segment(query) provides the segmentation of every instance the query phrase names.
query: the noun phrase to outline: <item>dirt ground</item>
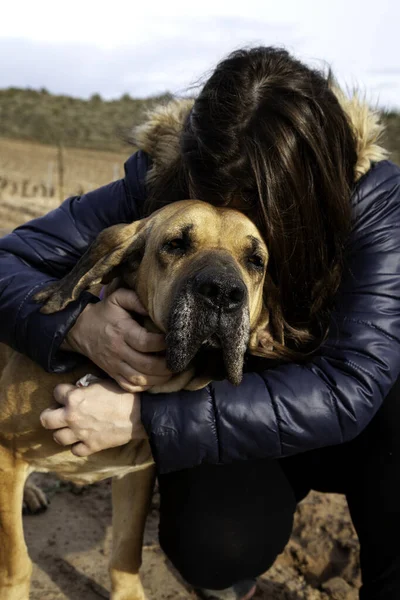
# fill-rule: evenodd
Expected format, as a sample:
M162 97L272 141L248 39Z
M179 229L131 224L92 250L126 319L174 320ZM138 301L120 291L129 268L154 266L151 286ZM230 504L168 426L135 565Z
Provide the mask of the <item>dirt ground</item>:
M24 517L25 536L34 567L32 581L31 600L97 600L108 597L109 584L107 566L111 543L111 486L109 481L87 487L80 491L68 484L59 482L54 476L35 475L35 480L47 493L52 503L44 514ZM312 493L299 505L292 537L284 552L269 571L259 578L256 600L356 600L358 596L359 578L358 545L343 497L336 495L323 495ZM194 595L173 570L159 546L157 538L158 516L158 498L156 493L147 523L143 556L142 579L149 600L194 600Z

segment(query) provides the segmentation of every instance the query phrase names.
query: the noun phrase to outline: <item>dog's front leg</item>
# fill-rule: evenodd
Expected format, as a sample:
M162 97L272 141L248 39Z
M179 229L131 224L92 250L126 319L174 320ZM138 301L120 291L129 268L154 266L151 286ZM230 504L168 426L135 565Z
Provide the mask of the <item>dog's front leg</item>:
M155 468L153 464L143 469L130 473L119 479L113 478L112 494L113 514L112 524L113 528L113 546L110 567L110 574L112 586L111 600L145 600L145 594L140 580L139 573L142 557L142 548L144 529L155 478Z
M22 509L24 485L29 471L28 465L15 458L11 451L0 447L0 596L1 600L28 600L32 566L28 554L24 538L22 518Z

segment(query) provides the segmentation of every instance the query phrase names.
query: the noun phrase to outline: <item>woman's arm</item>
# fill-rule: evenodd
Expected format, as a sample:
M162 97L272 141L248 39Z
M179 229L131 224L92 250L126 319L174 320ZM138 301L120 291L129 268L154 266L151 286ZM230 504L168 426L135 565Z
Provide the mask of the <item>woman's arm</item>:
M339 444L355 437L365 428L398 378L400 371L400 169L386 160L377 164L362 180L353 198L354 222L349 251L349 268L344 275L332 318L329 337L317 355L305 365L289 364L268 370L261 374L246 374L241 385L236 387L227 382L217 382L198 392L184 392L174 395L142 395L142 419L149 436L154 456L160 472L167 472L206 463L224 463L236 460L286 456L319 447Z
M125 165L125 178L82 196L68 199L58 208L43 217L34 220L18 228L14 232L0 240L0 340L32 358L50 372L62 372L74 367L80 360L78 354L59 351L59 347L69 330L88 303L98 301L95 296L85 293L61 312L51 315L43 315L39 312L40 306L33 301L33 297L38 291L70 270L101 230L116 223L130 222L139 218L145 196L144 181L148 166L147 156L141 151L129 158Z

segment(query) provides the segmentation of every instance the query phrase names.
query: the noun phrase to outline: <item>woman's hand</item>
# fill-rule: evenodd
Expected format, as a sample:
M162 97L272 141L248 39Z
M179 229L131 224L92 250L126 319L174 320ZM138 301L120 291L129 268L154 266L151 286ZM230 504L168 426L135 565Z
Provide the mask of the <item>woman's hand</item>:
M40 418L42 424L46 429L55 430L53 437L56 442L64 446L72 445L71 452L77 456L87 456L105 449L124 445L132 440L141 440L147 437L140 419L140 394L124 392L114 381L105 380L101 383L96 383L84 388L78 388L69 384L59 384L54 391L54 396L59 406L53 408L49 408L42 412Z
M165 338L163 334L150 333L136 322L128 310L143 315L147 315L136 294L131 290L121 288L99 303L87 305L68 334L66 340L62 347L85 355L116 381L124 389L131 392L144 391L155 385L159 386L169 380L173 376L167 368L164 356L155 356L151 354L165 350Z

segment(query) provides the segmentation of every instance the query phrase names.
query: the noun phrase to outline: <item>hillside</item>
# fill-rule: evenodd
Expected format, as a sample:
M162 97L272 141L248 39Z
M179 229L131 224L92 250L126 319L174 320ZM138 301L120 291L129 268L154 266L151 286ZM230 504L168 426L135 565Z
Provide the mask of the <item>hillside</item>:
M135 99L126 94L117 100L105 101L97 93L88 100L50 94L44 89L37 91L26 89L11 88L0 90L0 137L16 139L53 145L60 143L68 147L118 151L127 149L122 136L134 125L140 123L147 108L154 104L171 98L170 93L146 99ZM400 113L389 113L383 116L388 126L387 137L387 146L393 153L392 159L400 164Z
M105 101L97 93L88 100L50 94L44 89L38 91L26 89L11 88L0 90L0 137L31 141L53 145L62 144L69 147L117 151L124 148L123 135L135 124L140 122L146 109L152 105L171 98L170 94L144 99L135 99L126 94L118 100Z

